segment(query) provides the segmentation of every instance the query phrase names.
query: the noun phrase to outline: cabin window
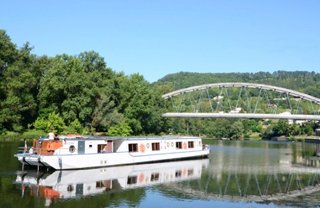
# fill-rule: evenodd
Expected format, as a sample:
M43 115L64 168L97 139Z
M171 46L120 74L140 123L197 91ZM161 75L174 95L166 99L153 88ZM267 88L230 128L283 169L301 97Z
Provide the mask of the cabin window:
M109 152L108 149L108 145L106 144L98 144L98 152L100 153L104 153Z
M129 176L127 179L127 184L136 184L137 182L137 176Z
M103 188L104 186L102 181L97 181L96 184L96 188Z
M132 144L128 144L129 153L130 152L137 152L138 150L138 144L136 143Z
M182 172L183 171L179 170L175 172L175 176L176 178L181 177L182 173Z
M105 180L103 181L97 181L96 184L96 188L101 188L105 187L109 189L110 189L110 188L112 184L111 180Z
M188 176L192 176L194 172L194 170L192 169L188 169Z
M194 142L193 141L189 141L188 144L188 148L194 148Z
M158 181L159 179L159 173L152 173L151 176L151 181Z
M176 148L178 149L182 149L182 142L176 142Z
M152 143L152 149L153 151L157 151L160 150L160 143Z

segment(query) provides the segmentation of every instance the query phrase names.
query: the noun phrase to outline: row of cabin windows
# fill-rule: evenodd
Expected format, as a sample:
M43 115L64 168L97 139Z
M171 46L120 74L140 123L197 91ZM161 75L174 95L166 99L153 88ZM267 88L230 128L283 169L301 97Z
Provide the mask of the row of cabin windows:
M138 180L138 176L129 176L127 179L127 184L136 184ZM158 181L160 177L160 174L158 173L152 173L150 179L150 181ZM177 170L175 173L175 177L178 178L182 176L183 174L182 170ZM192 169L188 169L186 174L188 175L186 176L192 176L194 174L194 170Z
M127 184L136 184L138 179L138 177L136 176L129 176L127 179ZM152 173L150 179L150 181L158 181L160 176L160 174L158 173Z
M183 146L182 142L176 142L176 148L178 149L182 149L183 148L182 144ZM188 148L194 148L194 142L192 141L188 141ZM186 148L185 146L184 148Z
M184 173L180 170L177 170L175 173L175 177L177 178L182 176L183 174ZM194 170L192 169L188 169L187 174L188 176L192 176L194 174Z
M128 144L129 153L130 152L138 152L138 144L136 143L130 143L132 144ZM152 143L152 151L159 151L160 149L160 143L158 142L156 143ZM183 146L182 142L176 142L176 147L177 149L181 149L183 148L182 144ZM188 141L188 148L194 148L194 142L192 141ZM185 146L184 148L186 148Z
M138 144L136 143L132 143L134 144L128 144L129 153L130 152L138 152ZM157 151L160 150L160 143L152 143L152 149L153 151Z

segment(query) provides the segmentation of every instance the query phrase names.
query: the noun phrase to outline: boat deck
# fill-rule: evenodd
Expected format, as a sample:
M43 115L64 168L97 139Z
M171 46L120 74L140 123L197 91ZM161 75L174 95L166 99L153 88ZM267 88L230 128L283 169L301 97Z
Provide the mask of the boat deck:
M155 140L155 139L159 140L163 140L186 139L195 139L200 137L184 136L153 136L155 137L145 136L146 137L141 136L131 137L133 136L127 137L118 137L102 136L98 136L84 135L82 136L68 137L62 136L58 138L61 140L76 140L74 141L81 140L109 140L113 141L120 140Z

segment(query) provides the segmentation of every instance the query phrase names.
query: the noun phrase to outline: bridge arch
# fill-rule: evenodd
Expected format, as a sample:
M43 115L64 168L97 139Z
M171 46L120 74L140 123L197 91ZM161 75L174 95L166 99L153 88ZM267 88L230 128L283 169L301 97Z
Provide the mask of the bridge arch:
M224 83L215 83L209 84L199 85L177 90L163 95L162 97L165 99L170 99L182 95L198 91L204 91L210 89L216 88L221 90L230 88L249 89L256 89L260 90L259 95L261 91L270 91L285 95L287 97L290 107L291 111L289 114L277 113L268 114L264 113L257 113L256 109L258 102L256 102L254 111L252 112L241 113L225 112L207 112L198 112L198 110L191 112L169 112L162 115L164 117L197 118L246 118L269 119L282 119L305 120L320 120L319 112L313 114L303 114L299 113L297 114L293 112L289 97L293 97L302 100L306 101L312 104L313 103L320 106L320 98L315 97L310 95L286 88L263 84L256 83L234 82L226 82Z
M281 93L285 93L292 96L298 97L300 98L320 105L320 98L313 97L313 96L286 88L269 85L263 84L253 83L233 82L228 82L226 83L216 83L200 85L190 87L174 91L163 95L162 98L166 99L186 93L195 91L199 90L203 90L213 88L228 88L232 87L243 88L254 88L268 90L275 91Z

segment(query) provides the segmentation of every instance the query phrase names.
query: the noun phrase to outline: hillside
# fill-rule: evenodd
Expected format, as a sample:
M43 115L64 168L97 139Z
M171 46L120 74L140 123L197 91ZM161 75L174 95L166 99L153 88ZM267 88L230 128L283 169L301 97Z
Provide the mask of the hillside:
M248 82L268 84L295 90L306 93L312 95L316 97L320 97L320 73L303 71L295 71L291 72L287 71L278 71L271 73L267 72L247 73L201 73L181 72L167 75L159 80L152 84L157 85L171 85L174 90L192 86L211 83L228 82Z

